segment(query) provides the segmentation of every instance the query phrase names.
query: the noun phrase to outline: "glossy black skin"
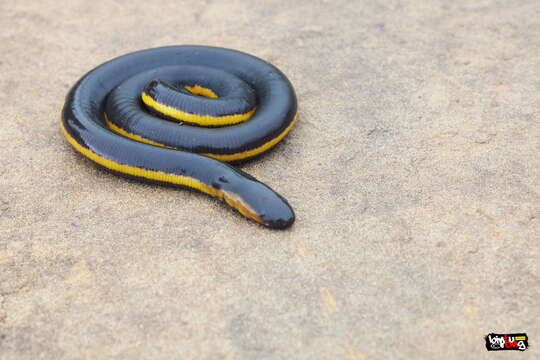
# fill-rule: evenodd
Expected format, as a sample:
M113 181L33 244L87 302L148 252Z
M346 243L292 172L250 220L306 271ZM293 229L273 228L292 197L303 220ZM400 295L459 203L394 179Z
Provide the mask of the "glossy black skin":
M104 123L104 116L106 97L115 88L130 77L157 67L175 65L195 65L216 68L235 75L250 84L257 94L257 111L250 121L235 126L207 129L176 124L152 117L153 131L160 134L164 139L177 136L183 141L182 148L197 152L209 152L219 154L231 154L255 148L277 136L293 121L297 108L296 97L291 84L278 69L258 58L233 50L201 46L176 46L145 50L118 57L94 69L81 78L68 94L62 114L63 125L69 135L82 146L101 156L121 164L195 178L210 186L237 194L263 219L265 225L274 228L286 228L294 222L294 213L287 201L268 187L247 174L215 159L197 154L154 146L123 137L111 131ZM184 129L185 133L171 135L171 126ZM122 176L133 177L120 172Z
M139 74L127 80L113 91L107 102L107 113L111 112L109 108L113 107L127 112L125 99L141 93L141 85L147 84L144 88L145 93L159 103L187 112L201 115L220 116L235 114L244 114L254 109L256 105L256 95L251 86L238 77L220 70L198 66L183 66L163 67ZM183 87L186 85L192 86L198 85L212 90L219 98L210 98L194 95ZM153 109L148 106L147 111L153 113ZM128 110L138 112L138 108ZM163 114L155 112L159 117ZM126 117L120 115L121 119ZM128 117L133 115L128 113Z

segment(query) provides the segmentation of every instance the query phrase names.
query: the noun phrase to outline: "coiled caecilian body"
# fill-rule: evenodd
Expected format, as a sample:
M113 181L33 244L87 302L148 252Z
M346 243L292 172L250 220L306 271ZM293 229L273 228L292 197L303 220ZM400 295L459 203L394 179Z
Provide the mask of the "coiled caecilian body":
M194 189L225 201L243 215L271 228L286 228L294 222L294 212L286 200L269 187L243 172L225 163L246 160L261 154L273 147L288 133L296 120L297 104L293 87L284 74L272 65L256 57L229 49L201 46L173 46L140 51L116 58L94 69L82 77L68 93L62 113L62 129L69 143L87 158L110 171L122 176Z

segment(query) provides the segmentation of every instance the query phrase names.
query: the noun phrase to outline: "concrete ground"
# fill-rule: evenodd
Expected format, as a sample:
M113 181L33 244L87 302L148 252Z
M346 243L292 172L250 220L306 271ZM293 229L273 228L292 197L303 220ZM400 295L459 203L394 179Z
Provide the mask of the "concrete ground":
M540 184L540 1L469 1L187 1L23 1L0 1L0 155L0 359L106 359L447 359L540 358L539 250ZM59 120L63 97L80 76L106 60L135 50L173 44L206 44L239 49L268 60L287 74L297 90L300 118L290 134L276 150L241 168L278 190L295 208L298 220L289 231L271 231L245 219L218 202L199 194L129 181L103 172L75 153L60 133ZM487 353L483 337L490 332L528 332L531 348L522 354Z

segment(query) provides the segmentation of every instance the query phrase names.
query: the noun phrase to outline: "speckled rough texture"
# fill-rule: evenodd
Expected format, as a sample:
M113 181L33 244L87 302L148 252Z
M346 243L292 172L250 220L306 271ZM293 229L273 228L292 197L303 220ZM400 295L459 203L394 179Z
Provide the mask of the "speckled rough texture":
M540 358L539 254L540 170L540 1L517 1L247 1L73 1L69 2L4 0L0 2L0 275L0 359L104 358L189 359L445 359ZM295 86L299 102L299 121L276 151L241 167L285 195L296 210L297 221L289 231L271 231L246 220L216 201L200 194L128 181L97 169L71 149L60 132L59 117L64 95L82 74L108 59L140 49L173 44L205 44L240 49L270 61L284 71ZM532 348L523 354L486 352L483 338L488 332L528 332Z

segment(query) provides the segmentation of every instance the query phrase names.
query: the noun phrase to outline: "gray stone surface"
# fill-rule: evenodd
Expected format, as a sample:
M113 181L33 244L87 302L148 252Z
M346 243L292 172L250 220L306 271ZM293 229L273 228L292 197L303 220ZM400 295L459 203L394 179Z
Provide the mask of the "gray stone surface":
M0 2L0 282L0 359L106 358L189 359L445 359L540 358L539 269L540 1L471 1L159 1L4 1ZM242 168L284 194L298 213L294 228L284 232L267 230L229 211L226 206L199 194L130 182L98 170L71 149L59 130L59 113L66 92L82 74L106 60L134 50L172 44L207 44L239 49L268 60L283 70L295 85L299 101L299 122L278 149ZM522 354L486 353L482 336L492 332L528 332L532 348Z

